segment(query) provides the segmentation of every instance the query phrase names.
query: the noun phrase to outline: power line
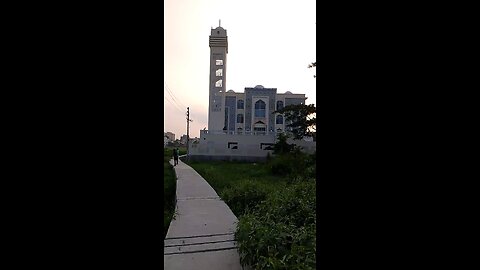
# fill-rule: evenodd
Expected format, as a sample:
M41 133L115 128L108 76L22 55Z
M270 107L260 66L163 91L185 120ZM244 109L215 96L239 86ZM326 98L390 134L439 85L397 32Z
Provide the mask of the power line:
M165 86L167 91L172 97L173 98L178 99L180 103L181 103L179 99L174 95L173 91L169 88L168 84L164 81ZM180 104L183 106L184 106L184 104Z
M167 100L171 105L172 103L172 107L177 111L183 113L180 109L169 100L167 98Z
M183 109L181 109L187 106L183 106L177 102L173 96L168 91L165 87L164 85L164 87L167 91L165 92L169 93L170 97L172 101L170 102L173 104L183 112ZM165 94L164 93L164 98L168 97Z
M172 93L166 88L164 89L167 89L167 92L175 103L181 107L182 107L182 108L186 106L183 104L179 101L178 100L177 102L178 98L175 98L173 94L174 93Z
M180 103L175 100L173 96L169 93L170 97L171 98L173 103L178 107L180 108L184 108L186 106L182 106Z
M180 112L183 113L183 110L175 103L171 101L165 96L164 95L164 99L168 101L172 106Z
M174 101L175 101L181 105L182 107L186 107L180 100L180 99L176 97L172 90L168 87L168 84L164 81L165 86L167 91ZM177 101L178 99L178 102Z

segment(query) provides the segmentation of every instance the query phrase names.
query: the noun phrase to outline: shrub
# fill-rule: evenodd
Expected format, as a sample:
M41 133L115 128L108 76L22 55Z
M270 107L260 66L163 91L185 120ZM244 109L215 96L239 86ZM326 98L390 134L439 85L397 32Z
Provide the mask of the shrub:
M316 169L315 158L312 158L312 156L302 152L296 147L295 150L288 154L284 154L278 155L273 158L268 162L268 166L272 174L277 175L288 175L290 179L309 178L315 177Z
M292 174L295 169L294 166L295 168L294 158L288 155L280 155L275 157L269 161L268 165L270 169L272 174L277 175L288 175Z
M167 208L174 208L175 204L176 186L176 175L175 173L172 165L168 163L164 163L164 184L163 182L164 188L164 206Z
M306 164L305 177L308 178L315 178L316 176L316 152L313 154L307 155L306 159L305 160Z
M238 182L238 184L230 186L221 192L220 196L230 208L234 214L238 217L242 215L249 210L253 209L261 202L265 200L268 194L272 190L271 186L264 183L254 180L247 179L249 180L243 180Z
M316 212L315 181L311 180L293 184L287 188L278 190L273 193L253 211L246 214L240 218L235 235L239 247L240 257L242 265L249 265L256 269L316 269Z
M174 158L173 157L173 150L169 148L164 148L164 162L167 162L168 163L170 159Z
M164 186L164 219L163 236L165 237L169 227L170 222L172 218L175 207L176 183L176 175L172 165L168 162L172 157L172 150L164 148L164 164L163 162L164 170L163 184Z
M293 151L294 147L292 144L289 144L287 143L288 135L287 135L283 133L279 133L277 137L276 143L274 144L273 151L274 154L277 155L285 154L290 152Z

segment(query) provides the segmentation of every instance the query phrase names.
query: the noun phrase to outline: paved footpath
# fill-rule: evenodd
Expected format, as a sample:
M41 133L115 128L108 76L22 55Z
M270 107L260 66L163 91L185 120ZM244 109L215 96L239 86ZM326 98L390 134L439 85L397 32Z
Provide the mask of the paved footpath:
M175 216L170 225L164 243L164 270L188 270L192 269L201 270L242 270L234 236L237 219L231 210L219 197L213 188L194 170L180 160L178 165L174 167L177 177L176 195L177 199Z

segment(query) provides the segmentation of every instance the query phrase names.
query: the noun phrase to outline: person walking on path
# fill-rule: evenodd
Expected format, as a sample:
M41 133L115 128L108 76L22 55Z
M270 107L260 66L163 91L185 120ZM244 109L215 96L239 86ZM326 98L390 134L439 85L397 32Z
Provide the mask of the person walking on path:
M176 150L174 147L173 151L174 165L175 167L178 163L178 147Z

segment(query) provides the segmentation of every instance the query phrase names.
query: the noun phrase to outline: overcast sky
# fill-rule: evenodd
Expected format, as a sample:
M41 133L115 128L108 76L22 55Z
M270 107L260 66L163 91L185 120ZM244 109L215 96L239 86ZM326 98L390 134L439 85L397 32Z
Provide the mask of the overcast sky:
M208 43L211 28L217 28L221 19L221 26L227 30L228 46L226 77L226 89L244 93L244 88L259 85L269 88L277 88L278 93L289 91L307 95L307 104L315 103L315 94L316 80L313 76L317 70L308 68L309 63L316 61L316 0L164 0L164 8L164 60L164 130L175 133L177 139L186 132L186 106L190 107L190 117L193 121L190 125L190 137L199 137L199 131L208 125L208 106L210 49ZM172 95L166 90L167 86Z

